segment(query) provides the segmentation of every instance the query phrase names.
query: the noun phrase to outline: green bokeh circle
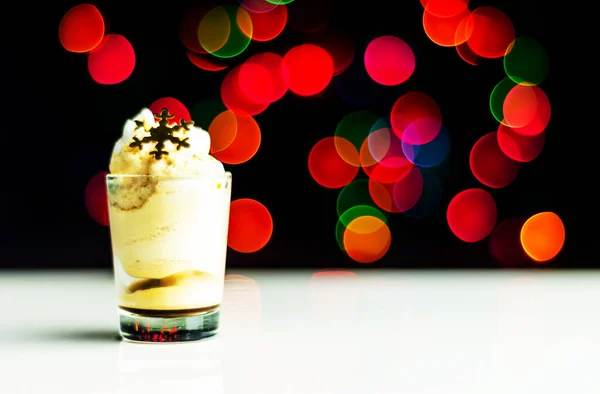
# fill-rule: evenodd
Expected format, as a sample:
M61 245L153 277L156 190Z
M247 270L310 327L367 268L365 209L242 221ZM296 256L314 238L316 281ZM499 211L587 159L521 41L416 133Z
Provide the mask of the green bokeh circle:
M241 7L234 5L220 5L226 12L229 18L230 24L230 33L226 42L222 47L215 51L210 53L214 56L220 58L232 58L238 56L247 49L251 41L251 37L245 34L240 28L237 22L237 15L238 11L247 12Z
M365 205L359 205L351 208L344 212L340 217L337 223L335 233L337 242L340 248L344 251L343 240L344 232L349 224L354 220L360 217L365 216L372 216L378 218L387 224L387 217L378 209L371 206Z
M208 131L209 126L216 117L227 109L220 99L213 98L201 101L197 103L191 108L190 113L192 119L195 125L202 128L203 130Z
M353 144L359 153L363 143L372 130L374 124L380 120L380 117L370 111L364 110L353 112L345 116L338 124L335 131L335 136L344 138Z
M356 206L369 206L379 210L378 207L371 197L369 189L369 180L364 178L356 179L340 190L336 205L338 216L339 218L350 209ZM389 216L389 212L385 212L386 217ZM348 223L344 223L346 226Z
M503 61L506 74L517 84L538 85L542 83L548 75L549 67L548 55L543 46L533 39L528 37L518 37L514 42L510 52L505 55Z
M500 123L502 123L504 119L503 111L503 107L505 99L508 94L517 84L510 77L506 77L498 83L494 88L490 96L490 103L489 103L491 112L495 119Z

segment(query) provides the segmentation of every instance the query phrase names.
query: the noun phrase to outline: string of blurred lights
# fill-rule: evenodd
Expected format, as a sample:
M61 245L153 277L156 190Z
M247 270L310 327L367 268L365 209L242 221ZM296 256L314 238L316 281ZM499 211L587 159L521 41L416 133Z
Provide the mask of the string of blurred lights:
M400 85L413 75L416 65L413 47L396 36L380 36L369 42L360 61L356 61L355 46L347 33L326 26L332 11L332 2L314 0L239 0L239 5L203 4L193 8L181 19L179 36L190 62L204 72L228 71L221 82L220 97L194 104L190 112L184 104L171 97L160 98L148 107L155 112L166 106L179 119L191 120L209 132L212 141L211 154L224 163L234 165L245 163L255 155L261 144L261 130L254 118L289 92L302 97L315 96L333 83L342 100L358 105L367 105L373 102L381 88ZM480 242L488 237L490 253L502 265L519 265L548 262L558 255L565 241L565 228L559 216L551 212L536 213L529 218L509 218L498 223L496 203L491 193L512 183L518 175L521 164L530 162L541 154L551 113L550 101L540 86L548 75L548 57L542 45L530 37L517 36L512 21L504 12L490 5L469 9L469 0L420 0L423 7L422 23L425 34L437 46L455 48L459 57L468 64L476 66L485 59L502 59L506 76L497 83L489 97L490 112L498 123L498 129L481 136L472 147L469 162L472 174L483 187L464 190L453 197L447 206L446 217L451 233L464 242ZM371 263L381 259L389 250L392 238L388 218L394 212L416 220L435 214L441 206L441 183L432 168L441 165L449 154L451 135L443 123L441 110L434 98L421 91L410 91L399 97L384 117L363 109L347 114L339 123L333 134L316 142L308 156L308 169L314 180L323 187L340 190L336 206L338 216L335 237L340 249L356 262ZM120 34L106 34L103 14L94 6L80 3L65 14L59 26L59 39L65 50L88 54L88 71L95 82L108 85L121 83L131 75L135 66L135 52L129 41ZM243 253L257 252L267 244L273 231L273 221L267 207L253 199L237 199L231 205L229 247ZM251 56L239 65L233 61L253 43L275 40L287 26L305 34L305 42L288 50L283 56L267 51ZM104 172L96 175L90 180L85 192L86 206L92 219L108 226Z

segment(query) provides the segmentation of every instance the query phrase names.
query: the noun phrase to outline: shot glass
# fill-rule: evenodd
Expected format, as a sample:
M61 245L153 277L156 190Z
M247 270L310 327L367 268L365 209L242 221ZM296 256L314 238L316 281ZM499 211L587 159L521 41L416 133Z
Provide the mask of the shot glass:
M121 335L124 339L139 342L176 342L195 341L216 335L219 328L220 306L223 296L231 188L231 172L221 176L164 176L107 174L107 182L111 239Z

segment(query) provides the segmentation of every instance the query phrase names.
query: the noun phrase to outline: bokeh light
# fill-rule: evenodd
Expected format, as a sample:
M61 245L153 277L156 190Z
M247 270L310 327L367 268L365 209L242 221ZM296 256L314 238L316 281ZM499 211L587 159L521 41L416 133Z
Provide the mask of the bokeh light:
M172 97L165 97L158 99L148 106L148 109L154 114L160 114L163 108L167 108L170 114L172 114L175 116L169 120L169 125L177 124L180 120L189 121L192 119L189 111L185 105L180 101Z
M473 52L479 56L485 58L499 58L505 55L515 39L515 30L512 22L506 14L497 8L489 6L481 6L472 11L467 22L466 35L468 38L466 42Z
M288 18L288 25L295 30L304 33L312 33L320 30L326 27L330 20L334 9L334 0L303 0L290 3L288 6L289 17ZM272 0L269 2L278 1L285 1L283 0Z
M227 42L231 33L231 21L227 10L222 6L215 6L204 15L199 23L197 32L199 41L204 50L209 53L213 53L222 48Z
M335 231L336 240L341 250L345 250L344 243L344 235L349 224L357 218L365 216L372 216L378 218L385 223L387 223L387 216L380 210L369 205L357 205L350 208L340 215L339 216Z
M237 56L246 50L250 43L253 32L252 21L248 12L242 7L234 5L221 5L213 8L203 16L198 27L198 35L200 43L205 50L218 58L232 58Z
M317 183L327 188L340 188L345 186L351 182L357 175L359 168L350 164L339 155L338 150L342 147L346 157L351 157L353 151L354 158L351 158L352 163L358 161L358 153L352 142L340 137L333 136L324 138L316 143L311 150L308 157L308 166L310 174Z
M486 190L475 188L465 190L459 193L450 201L447 211L447 222L453 234L463 241L471 243L480 241L487 237L491 233L495 226L497 218L497 213L496 204L492 196Z
M522 36L516 38L511 47L509 52L505 55L503 61L506 74L516 83L521 84L540 85L545 79L549 71L549 62L548 55L542 45L535 40L529 37Z
M420 145L410 144L405 141L401 142L403 151L406 158L415 165L421 167L434 167L440 165L445 160L449 153L450 147L450 141L448 133L444 127L442 127L438 135L431 141L425 144Z
M387 121L382 118L374 124L370 133L361 146L360 153L361 166L370 179L385 185L393 184L408 175L414 165L405 157L400 140L387 125Z
M393 86L398 85L408 80L415 70L415 57L411 48L405 41L393 36L381 36L371 41L368 45L365 52L364 57L365 68L370 77L376 82L385 86Z
M378 207L383 211L389 213L395 213L400 212L394 200L393 194L395 183L381 183L369 178L368 183L368 187L371 198L376 205Z
M283 58L275 53L269 52L254 55L245 61L240 67L238 75L238 84L243 95L253 102L263 104L269 104L282 98L288 90L287 84L284 78L282 68Z
M524 224L520 233L520 239L524 250L535 262L544 263L554 259L561 251L565 241L565 228L563 223L559 216L553 212L541 212L530 217Z
M496 120L501 123L504 122L504 115L503 108L505 99L508 94L517 84L513 80L508 77L504 77L500 82L498 82L495 86L490 95L490 101L489 99L490 109L492 114ZM508 124L502 123L506 125Z
M456 50L460 58L470 65L477 66L480 64L480 57L472 51L466 42L456 45Z
M246 97L250 98L253 102L270 104L273 100L274 92L273 80L268 70L260 64L256 63L246 63L246 62L241 65L238 75L238 84L241 90Z
M101 13L93 4L80 4L73 7L67 11L61 20L59 27L59 39L63 47L67 50L72 52L81 53L89 52L95 48L102 42L105 32L105 24Z
M316 272L309 277L312 283L316 282L317 280L324 279L329 279L333 278L334 280L344 278L345 281L347 277L348 278L356 278L356 273L349 271L336 270L332 271L320 271Z
M230 312L244 321L244 326L243 328L245 335L252 335L259 332L263 327L263 317L260 287L255 280L247 276L238 274L226 274L224 278L223 300L222 307Z
M332 58L334 65L334 76L339 75L348 69L354 60L356 48L353 41L349 34L345 31L328 27L306 35L305 43L316 45L326 50Z
M361 165L360 158L354 152L359 152L364 142L369 135L374 124L379 120L378 116L371 112L366 110L361 110L346 115L338 124L335 131L335 137L343 137L335 141L341 145L336 147L340 156L348 163L357 167ZM354 150L347 150L345 141L351 142L355 148Z
M266 11L258 11L248 10L251 22L250 24L244 23L239 25L240 29L250 38L255 41L264 42L273 40L281 34L286 25L288 16L286 5L275 6L262 0L252 0L253 3L260 1L271 6L271 9L267 9ZM250 31L246 31L247 27L251 27Z
M87 211L91 218L101 225L108 226L109 224L108 202L106 178L107 172L99 172L88 181L84 194L84 200Z
M538 105L534 88L523 85L516 85L511 90L506 97L503 104L503 111L506 124L515 128L522 128L530 124L536 115Z
M212 122L216 117L227 109L220 99L214 98L210 98L196 103L191 107L190 113L195 125L196 126L200 127L204 130L208 130Z
M416 91L411 91L403 95L397 99L392 108L390 118L390 122L393 130L400 139L410 144L417 145L425 144L434 140L439 133L442 127L442 116L440 108L434 99L425 93Z
M231 202L230 209L228 240L228 246L235 251L243 253L253 253L263 248L271 238L273 230L273 219L268 209L261 203L253 199L245 198L241 198Z
M318 94L325 89L332 79L334 67L332 57L322 48L312 44L304 44L291 48L283 58L282 69L284 78L290 91L300 96L310 96Z
M510 218L499 223L494 229L490 236L488 245L491 256L503 267L516 267L523 266L531 262L531 260L524 251L520 239L520 235L522 227L526 220L522 218Z
M361 216L349 223L345 231L343 238L344 249L350 258L360 263L372 263L381 259L386 254L390 247L391 243L391 233L386 223L376 216Z
M474 145L471 151L469 161L471 170L476 179L484 185L493 188L502 188L507 186L515 180L518 174L520 167L519 162L513 160L504 154L499 145L498 140L497 132L491 132L480 138Z
M418 202L410 209L401 213L405 216L415 219L423 219L432 216L438 212L441 206L442 198L442 184L440 178L431 169L421 168L420 172L423 179L423 190Z
M247 11L257 13L265 13L270 11L276 8L277 4L271 3L265 0L238 0L239 4L247 10Z
M408 218L419 219L433 215L440 207L442 199L442 183L432 167L440 166L449 155L451 137L443 125L440 107L432 97L420 91L403 92L383 119L365 108L377 103L382 86L396 86L409 80L416 68L415 52L404 40L391 35L379 36L358 50L348 32L327 26L333 10L333 0L238 0L239 5L220 5L213 1L191 9L181 21L179 35L191 63L203 71L216 72L232 67L223 77L219 99L210 99L196 104L190 113L182 103L171 97L161 98L148 107L155 114L166 108L176 116L170 123L192 119L211 136L211 154L225 164L242 164L256 155L261 143L261 130L254 118L290 91L301 97L321 95L334 78L336 92L346 102L359 107L340 121L333 136L317 141L308 154L308 168L313 179L322 187L338 189L336 239L341 249L357 263L370 263L380 260L390 249L391 235L388 220L389 213L402 213ZM454 48L463 61L477 66L482 59L502 58L506 77L496 85L490 96L490 109L499 126L497 131L484 135L473 146L469 159L471 171L479 182L490 188L504 188L516 179L521 163L530 162L542 153L551 112L549 99L540 87L548 75L548 54L536 40L524 36L516 38L511 18L497 8L484 6L469 10L469 0L420 0L424 10L422 22L426 35L437 45ZM556 213L544 212L527 219L516 218L505 220L496 226L497 212L493 197L485 190L477 188L458 193L447 206L446 218L452 233L465 242L478 242L489 236L489 252L501 266L522 266L532 261L547 262L554 258L563 247L565 236L564 225ZM69 51L89 54L88 69L92 79L101 84L115 84L126 80L133 72L136 62L134 49L126 38L118 34L105 35L104 19L96 7L82 3L68 11L59 27L60 43ZM264 247L272 237L273 221L268 209L257 201L246 198L232 201L228 245L239 252L252 253ZM223 60L238 56L248 48L251 41L268 42L280 36L286 25L304 34L303 43L288 50L283 57L273 52L262 52L234 65ZM85 203L90 216L100 224L109 225L104 171L93 177L85 189ZM356 179L360 166L368 178Z
M373 135L386 132L386 129L379 129L363 142L362 146L359 153L360 161L364 172L372 179L377 182L385 184L393 184L407 176L414 165L406 158L399 143L395 143L393 138L389 148L381 158L375 158L371 150L369 143Z
M237 66L228 72L222 82L220 91L222 101L226 107L238 115L246 115L253 116L263 112L268 108L269 103L262 103L254 101L245 94L241 88L239 75L241 71L241 66Z
M235 137L231 143L224 149L218 152L212 152L213 156L225 164L242 164L253 158L259 149L261 142L261 131L259 125L252 116L235 114L236 122L236 132Z
M468 26L468 19L470 16L470 11L466 8L451 16L442 17L432 14L425 8L422 21L424 30L429 39L436 44L443 47L453 47L465 43L469 37L470 30L465 29L465 26Z
M403 156L391 156L386 158L372 166L362 168L369 177L371 179L384 184L393 184L405 178L410 172L414 166Z
M389 118L384 118L379 119L373 123L366 140L363 141L363 145L367 143L368 150L362 159L361 164L366 167L372 165L386 157L389 153L400 152L401 148L401 141L392 130L390 125Z
M533 136L542 133L546 128L550 120L551 112L551 108L549 100L544 91L538 86L515 85L507 95L503 104L504 124L509 126L519 133L525 135Z
M134 50L131 44L124 36L116 34L105 35L102 43L93 51L88 56L88 70L90 75L94 81L100 84L109 85L117 84L123 82L133 73L136 62L136 58Z
M341 217L346 211L355 206L371 206L377 209L377 205L373 200L369 188L369 179L362 178L360 179L355 179L341 189L338 195L336 206L338 216Z
M543 132L534 136L524 135L517 132L511 128L502 124L500 124L497 132L498 144L503 153L510 158L518 162L530 162L539 156L543 149L545 142L545 133Z
M450 17L461 13L468 8L469 0L420 0L421 4L427 12L435 16L440 17Z
M418 167L413 167L406 176L395 183L393 189L393 199L395 205L400 212L405 212L413 208L417 204L423 193L424 181L420 171Z
M229 110L225 110L214 118L210 124L207 130L210 136L211 143L210 152L212 154L223 151L230 146L235 139L237 134L237 117L233 111Z
M181 19L179 29L179 36L182 43L187 50L199 54L207 54L208 52L201 46L199 39L198 31L200 23L205 15L210 11L214 9L216 5L216 1L211 1L206 3L200 4L189 9Z
M319 321L328 322L319 328L327 331L327 327L344 326L346 322L350 323L355 321L359 314L359 301L361 293L360 287L355 283L358 279L356 273L348 271L336 270L314 272L310 277L308 285L308 292L310 299L310 305L311 321ZM340 291L340 286L343 286L344 291Z
M207 71L220 71L226 69L229 65L214 60L209 58L204 55L201 55L190 52L186 52L186 54L191 63L202 70Z

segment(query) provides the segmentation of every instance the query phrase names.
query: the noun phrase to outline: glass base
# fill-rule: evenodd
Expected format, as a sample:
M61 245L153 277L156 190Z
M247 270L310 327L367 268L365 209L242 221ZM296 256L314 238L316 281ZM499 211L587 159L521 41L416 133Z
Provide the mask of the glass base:
M149 342L156 343L197 341L214 336L218 333L220 314L219 306L215 308L198 314L183 314L180 316L168 315L170 316L149 316L130 312L119 308L120 326L120 333L123 338L130 341L139 342Z

